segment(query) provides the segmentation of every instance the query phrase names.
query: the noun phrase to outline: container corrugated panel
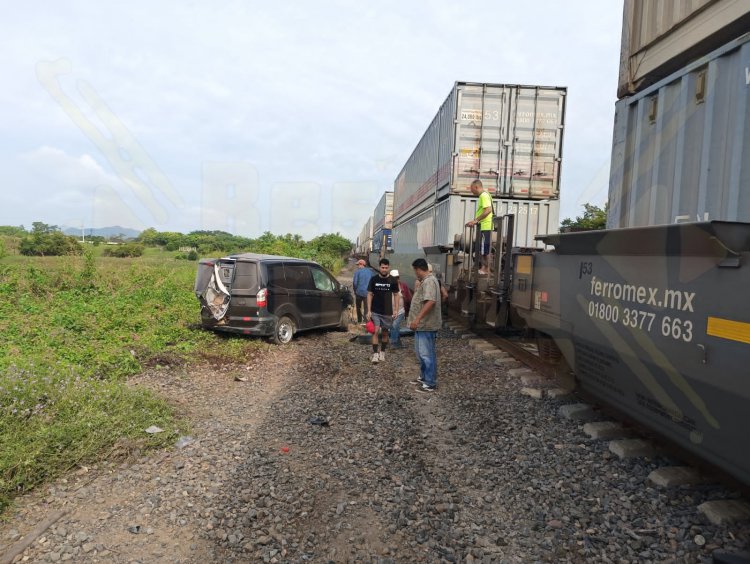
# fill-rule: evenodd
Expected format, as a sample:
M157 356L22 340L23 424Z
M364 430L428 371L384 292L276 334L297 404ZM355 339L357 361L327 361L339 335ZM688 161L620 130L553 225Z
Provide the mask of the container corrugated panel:
M636 93L744 33L750 28L750 2L743 0L625 0L624 6L618 98Z
M750 221L750 57L750 35L729 44L637 95L618 101L616 108L607 226L611 228L644 226L707 220Z
M396 180L394 216L396 220L406 219L451 194L470 194L469 186L474 179L481 179L489 193L506 197L545 199L558 198L566 92L566 88L489 84L456 83Z
M544 244L533 239L538 235L559 233L559 200L544 201L540 200L496 199L493 202L497 216L511 214L515 215L514 245L522 247L544 248ZM433 240L433 245L452 246L456 235L469 234L464 224L475 217L477 199L457 196L452 196L440 202L435 207L435 220Z
M374 211L373 218L373 227L374 231L385 228L388 229L392 228L393 206L393 197L394 195L392 191L386 191L379 201Z
M417 215L395 226L392 231L392 240L394 252L398 254L406 254L421 253L424 247L433 246L434 222L434 207L423 211Z
M433 120L396 179L394 185L394 219L416 214L419 210L434 204L436 191L436 179L439 130L439 114Z

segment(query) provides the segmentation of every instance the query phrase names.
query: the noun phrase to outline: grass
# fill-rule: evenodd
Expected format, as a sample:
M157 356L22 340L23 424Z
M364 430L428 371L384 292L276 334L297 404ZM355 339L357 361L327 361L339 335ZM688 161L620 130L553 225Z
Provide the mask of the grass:
M93 256L39 258L10 256L0 260L0 334L4 335L0 355L0 509L15 495L57 476L75 466L105 457L117 450L117 445L134 441L143 448L170 445L185 428L165 401L147 390L127 386L126 378L153 364L191 363L209 358L240 363L250 352L266 346L259 340L218 335L199 329L199 305L192 291L196 263L176 260L168 253L154 252L137 259L118 259ZM148 436L143 430L154 424L166 431Z

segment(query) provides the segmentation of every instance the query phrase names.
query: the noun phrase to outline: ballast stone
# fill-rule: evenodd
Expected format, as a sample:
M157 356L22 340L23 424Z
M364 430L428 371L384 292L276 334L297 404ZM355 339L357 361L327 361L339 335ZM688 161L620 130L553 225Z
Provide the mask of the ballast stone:
M667 488L683 485L692 485L705 483L706 479L691 467L675 466L665 467L654 470L650 473L647 479L657 486Z
M642 439L622 439L620 440L614 440L609 443L609 450L621 459L631 458L650 457L654 456L655 450L651 443Z
M543 396L543 390L539 388L524 387L520 390L520 394L528 396L535 399L541 399Z
M506 358L510 355L504 351L492 348L494 349L488 350L483 350L481 351L484 356L491 358Z
M601 440L606 440L622 438L626 436L628 432L620 423L608 421L601 421L599 422L592 422L586 423L583 427L583 432L591 438Z
M719 526L732 523L739 521L750 520L750 503L739 500L716 500L714 501L708 501L703 503L698 506L698 511L704 514L712 524Z
M568 419L577 420L588 421L596 418L596 414L592 406L582 403L575 404L569 404L560 407L559 412L560 415Z

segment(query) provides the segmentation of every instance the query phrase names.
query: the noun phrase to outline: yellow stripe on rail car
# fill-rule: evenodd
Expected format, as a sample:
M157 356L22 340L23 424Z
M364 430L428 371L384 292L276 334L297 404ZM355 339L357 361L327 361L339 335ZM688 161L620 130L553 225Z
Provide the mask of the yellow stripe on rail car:
M713 336L726 339L750 344L750 323L731 320L709 316L707 322L707 334Z

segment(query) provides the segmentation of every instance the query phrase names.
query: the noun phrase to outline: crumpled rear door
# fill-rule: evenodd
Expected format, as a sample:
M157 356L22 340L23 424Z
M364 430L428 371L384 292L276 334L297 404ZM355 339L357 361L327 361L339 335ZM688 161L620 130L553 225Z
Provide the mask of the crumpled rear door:
M228 311L231 297L230 292L225 283L232 280L234 269L234 261L217 261L212 263L208 261L201 261L199 268L199 272L196 279L196 286L195 291L202 305L208 309L213 317L218 321L222 320ZM210 279L208 276L208 268L211 268L210 275Z

